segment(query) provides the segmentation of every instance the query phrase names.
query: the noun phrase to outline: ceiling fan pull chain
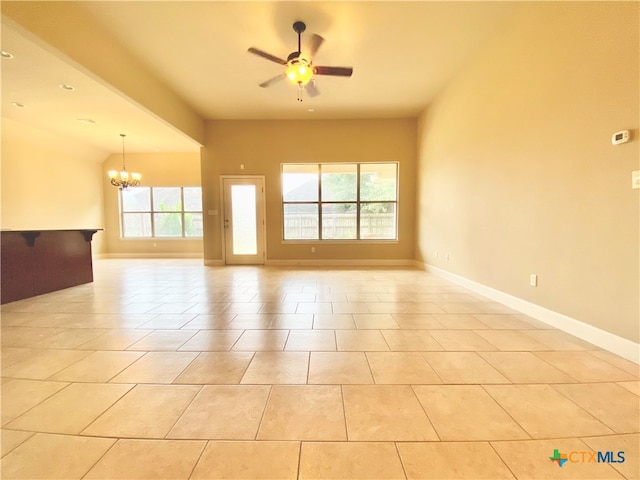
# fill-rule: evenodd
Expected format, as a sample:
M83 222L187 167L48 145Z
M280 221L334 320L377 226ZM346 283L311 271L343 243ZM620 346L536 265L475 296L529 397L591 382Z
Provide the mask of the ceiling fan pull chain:
M302 102L303 101L302 94L304 88L302 84L300 82L298 85L298 93L297 100L298 102Z

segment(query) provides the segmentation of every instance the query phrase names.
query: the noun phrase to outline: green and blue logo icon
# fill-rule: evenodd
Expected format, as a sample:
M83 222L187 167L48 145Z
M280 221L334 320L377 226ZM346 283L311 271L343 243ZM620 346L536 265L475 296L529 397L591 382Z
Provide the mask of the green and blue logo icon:
M566 462L573 463L624 463L625 459L624 457L625 453L624 451L620 451L616 452L612 451L572 451L568 453L560 453L559 449L554 449L553 456L548 457L551 461L556 463L562 468Z

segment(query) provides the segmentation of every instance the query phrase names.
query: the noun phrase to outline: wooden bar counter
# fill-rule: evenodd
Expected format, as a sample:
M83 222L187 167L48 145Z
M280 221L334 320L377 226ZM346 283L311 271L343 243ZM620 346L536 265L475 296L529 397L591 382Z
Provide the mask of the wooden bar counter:
M3 304L93 281L91 242L93 236L99 229L76 229L72 230L0 230L1 247L1 278L0 303Z

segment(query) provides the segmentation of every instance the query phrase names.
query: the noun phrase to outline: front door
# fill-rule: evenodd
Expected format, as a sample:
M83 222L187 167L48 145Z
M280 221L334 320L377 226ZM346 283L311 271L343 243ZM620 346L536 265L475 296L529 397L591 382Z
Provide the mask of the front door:
M225 264L264 264L265 260L264 233L265 226L264 215L264 179L260 177L225 177L223 181L223 195L225 258Z

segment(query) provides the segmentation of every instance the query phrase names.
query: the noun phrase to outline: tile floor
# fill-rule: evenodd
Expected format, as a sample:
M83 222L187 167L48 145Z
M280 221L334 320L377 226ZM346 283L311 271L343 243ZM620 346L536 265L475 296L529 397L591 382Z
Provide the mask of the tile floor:
M204 267L199 260L100 260L95 263L95 282L2 306L2 478L120 479L289 478L433 478L563 478L606 479L639 477L639 366L425 272L409 269L334 269L254 267ZM590 452L623 452L624 462L596 462ZM557 449L571 460L561 468L549 459Z

